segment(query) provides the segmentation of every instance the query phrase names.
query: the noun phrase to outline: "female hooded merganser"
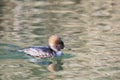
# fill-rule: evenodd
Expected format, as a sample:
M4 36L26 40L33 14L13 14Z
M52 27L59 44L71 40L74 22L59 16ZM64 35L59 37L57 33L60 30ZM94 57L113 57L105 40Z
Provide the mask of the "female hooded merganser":
M62 56L63 54L61 51L62 48L63 50L64 46L64 42L60 39L62 38L60 38L56 35L52 35L51 37L50 35L48 42L49 42L49 46L35 46L22 49L18 50L19 52L23 52L30 56L37 58L48 58Z

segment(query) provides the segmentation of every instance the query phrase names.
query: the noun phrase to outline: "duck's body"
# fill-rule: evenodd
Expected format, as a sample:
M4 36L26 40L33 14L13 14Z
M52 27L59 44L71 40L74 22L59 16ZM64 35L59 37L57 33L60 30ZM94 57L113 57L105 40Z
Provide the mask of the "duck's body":
M64 43L63 42L58 36L54 35L50 37L49 40L49 46L35 46L22 49L18 50L19 52L23 52L30 56L37 58L49 58L56 57L64 55L63 54L60 50L64 48Z
M32 46L34 47L30 47L18 50L19 52L23 52L27 54L26 55L37 58L48 58L61 56L64 54L60 51L56 51L58 52L53 51L49 46Z

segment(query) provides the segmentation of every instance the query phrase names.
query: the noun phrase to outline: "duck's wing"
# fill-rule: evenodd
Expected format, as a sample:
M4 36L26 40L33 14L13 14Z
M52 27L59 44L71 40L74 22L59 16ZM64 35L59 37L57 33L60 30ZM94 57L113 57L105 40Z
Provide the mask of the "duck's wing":
M18 50L19 52L23 52L30 56L40 58L46 58L54 56L50 53L52 53L49 47L47 46L33 46L35 47L31 47Z

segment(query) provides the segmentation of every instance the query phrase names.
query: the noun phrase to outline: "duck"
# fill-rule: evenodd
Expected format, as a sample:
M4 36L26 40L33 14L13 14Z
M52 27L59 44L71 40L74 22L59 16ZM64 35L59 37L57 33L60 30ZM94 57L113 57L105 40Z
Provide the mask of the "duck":
M18 52L22 52L29 56L36 58L50 58L59 57L63 55L63 52L60 50L64 49L65 45L64 47L64 43L62 39L56 35L51 35L48 40L49 45L47 46L34 46L21 49L17 50Z

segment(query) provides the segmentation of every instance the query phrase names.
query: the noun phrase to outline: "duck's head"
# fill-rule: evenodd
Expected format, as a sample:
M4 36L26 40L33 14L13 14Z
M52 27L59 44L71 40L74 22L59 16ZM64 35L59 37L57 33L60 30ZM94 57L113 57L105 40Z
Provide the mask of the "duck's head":
M56 52L59 51L64 48L64 43L61 39L61 38L56 35L53 35L49 37L49 45L52 50Z

